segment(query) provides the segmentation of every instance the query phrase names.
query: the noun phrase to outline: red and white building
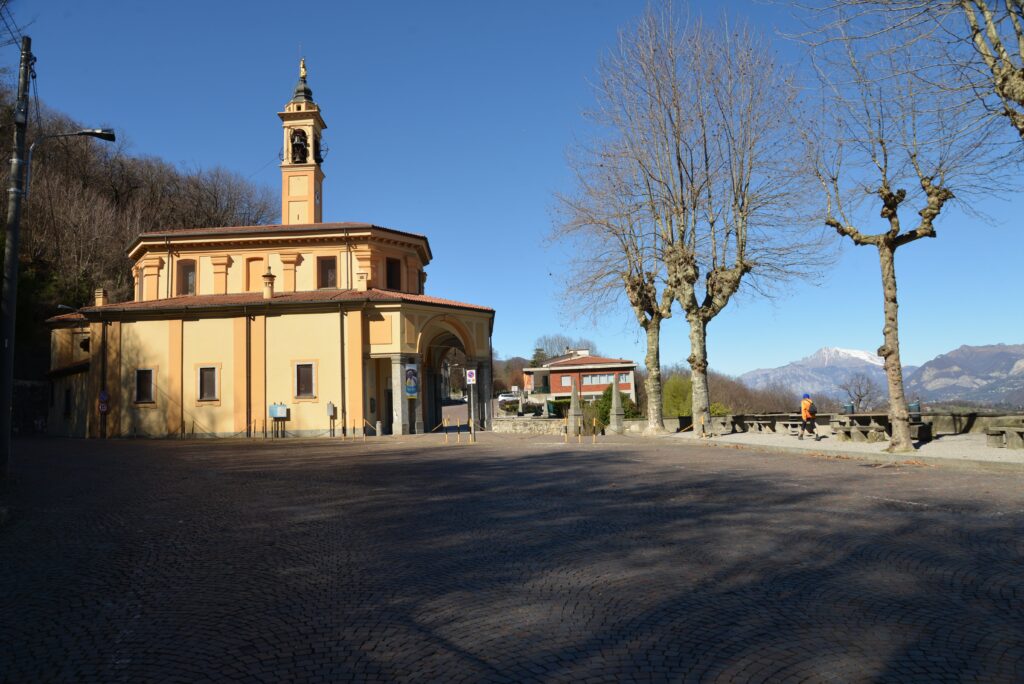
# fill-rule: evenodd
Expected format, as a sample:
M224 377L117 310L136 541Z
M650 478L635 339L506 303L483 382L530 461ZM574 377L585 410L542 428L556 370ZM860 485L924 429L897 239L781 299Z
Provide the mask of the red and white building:
M573 385L579 388L580 398L589 400L599 397L614 381L618 386L620 393L636 402L635 375L636 364L628 360L593 356L588 349L568 350L566 354L549 360L538 367L530 367L523 370L525 391L538 400L570 397Z

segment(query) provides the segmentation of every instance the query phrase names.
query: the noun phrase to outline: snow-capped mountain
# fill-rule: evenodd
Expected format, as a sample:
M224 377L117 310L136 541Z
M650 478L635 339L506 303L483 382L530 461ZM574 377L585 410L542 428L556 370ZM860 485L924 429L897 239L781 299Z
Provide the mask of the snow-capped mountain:
M807 357L779 368L754 370L739 376L740 380L749 386L759 388L782 386L794 392L838 396L844 395L838 386L856 373L864 373L881 386L885 387L885 376L881 356L862 350L825 347ZM904 369L904 376L908 377L915 369L911 367Z
M965 346L938 356L919 367L904 366L905 391L908 398L918 398L928 401L969 401L985 404L1024 405L1024 345L995 344L980 346ZM882 359L873 353L859 350L826 347L805 358L778 368L753 370L738 377L750 387L782 386L792 391L843 398L845 394L838 386L855 373L862 372L875 381L884 392L887 385Z

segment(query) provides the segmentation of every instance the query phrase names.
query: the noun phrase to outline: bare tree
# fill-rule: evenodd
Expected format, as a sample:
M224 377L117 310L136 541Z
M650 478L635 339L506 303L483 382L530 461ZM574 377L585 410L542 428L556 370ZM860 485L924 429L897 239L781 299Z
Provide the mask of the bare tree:
M822 213L824 223L857 245L875 247L879 257L884 304L883 343L877 353L883 357L889 393L889 414L892 427L891 452L912 449L900 358L895 250L923 238L936 237L935 221L951 201L1006 186L994 175L1003 162L982 121L976 116L970 95L960 91L929 87L929 66L920 62L921 54L891 31L871 41L857 40L843 33L848 24L838 21L834 38L815 53L826 94L824 127L807 135L809 149L825 198ZM917 218L904 225L904 218L916 209Z
M636 169L622 153L622 143L602 141L587 148L580 148L571 160L578 187L575 195L558 195L559 207L564 219L554 234L556 238L573 242L576 253L567 282L567 296L580 305L573 309L600 311L624 295L640 328L644 330L646 339L644 386L648 424L645 433L664 433L660 353L660 333L662 321L670 317L676 290L667 282L661 254L665 241L673 238L670 232L645 221L641 198L634 195Z
M825 17L801 37L817 47L834 37L834 31L841 28L844 36L871 43L887 34L898 35L896 43L928 57L918 62L927 64L928 75L925 81L932 87L945 90L956 89L970 92L982 106L981 115L1004 117L1024 142L1024 0L843 0L839 2L809 4L797 1L802 16Z
M599 355L597 347L593 341L586 338L572 338L563 334L550 334L541 336L535 341L534 346L535 350L539 349L549 358L560 356L565 354L567 349L588 349L591 354Z
M867 373L859 372L853 374L837 386L843 391L854 407L855 412L864 412L874 407L880 403L883 397L882 389Z
M709 425L707 327L745 283L754 293L771 294L773 286L790 278L815 274L812 264L820 259L822 241L798 220L802 173L797 160L796 91L762 39L744 26L723 24L711 29L698 20L681 29L669 6L660 12L649 9L632 32L621 35L618 50L602 63L598 97L601 105L592 117L612 134L586 158L587 179L576 173L587 201L569 205L576 220L612 237L586 256L602 265L590 292L603 292L619 279L648 339L649 415L661 404L653 385L660 384L660 372L649 364L656 358L659 323L672 314L667 298L680 302L690 328L693 424Z

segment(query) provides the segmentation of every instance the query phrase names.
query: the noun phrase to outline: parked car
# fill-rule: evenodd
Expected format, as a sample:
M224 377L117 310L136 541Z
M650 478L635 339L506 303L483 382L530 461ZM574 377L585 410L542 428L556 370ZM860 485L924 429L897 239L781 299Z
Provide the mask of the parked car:
M520 398L518 393L512 392L501 392L497 398L499 403L518 401Z

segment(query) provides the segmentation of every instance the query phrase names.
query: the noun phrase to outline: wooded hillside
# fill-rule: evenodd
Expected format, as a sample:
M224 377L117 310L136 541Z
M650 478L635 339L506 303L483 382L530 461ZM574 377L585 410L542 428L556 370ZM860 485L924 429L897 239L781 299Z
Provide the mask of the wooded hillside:
M85 137L49 139L36 148L32 161L30 194L23 206L17 330L16 378L41 379L47 370L49 349L45 319L57 313L57 304L79 307L90 302L93 289L105 287L115 302L132 299L131 265L126 256L126 247L139 233L157 229L266 224L277 220L278 207L273 193L224 168L184 170L155 157L131 155L123 143L110 144ZM46 110L37 111L31 102L27 146L44 135L72 132L84 127L61 113ZM0 86L0 153L5 160L11 157L14 92L9 83ZM9 183L9 165L0 165L0 180L6 188ZM119 137L131 133L118 129Z

